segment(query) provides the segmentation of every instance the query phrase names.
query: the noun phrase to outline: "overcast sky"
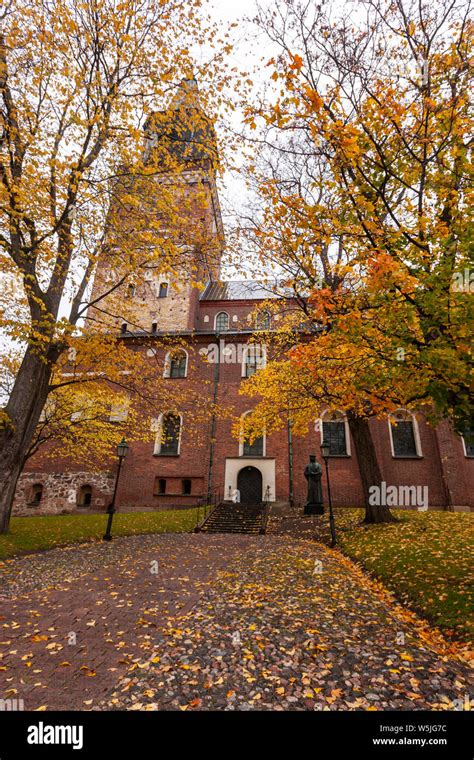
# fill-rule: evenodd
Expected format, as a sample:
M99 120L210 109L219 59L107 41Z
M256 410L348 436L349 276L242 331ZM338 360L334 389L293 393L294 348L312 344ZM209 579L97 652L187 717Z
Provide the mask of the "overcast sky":
M260 33L256 41L257 28L246 20L251 19L257 14L257 0L213 0L208 6L213 19L224 27L235 22L239 25L231 31L231 37L234 47L227 61L228 66L247 71L254 82L257 89L263 83L264 77L268 78L268 69L262 69L262 60L268 60L272 55L270 42ZM228 229L236 220L235 214L245 209L248 195L243 178L234 173L226 172L219 182L221 203L223 214L224 226ZM242 125L242 113L238 109L232 114L230 127L239 132ZM221 275L226 279L235 278L241 279L242 275L237 275L234 267L225 267ZM258 0L261 6L272 5L279 0ZM246 276L251 277L251 263L248 259L248 272Z

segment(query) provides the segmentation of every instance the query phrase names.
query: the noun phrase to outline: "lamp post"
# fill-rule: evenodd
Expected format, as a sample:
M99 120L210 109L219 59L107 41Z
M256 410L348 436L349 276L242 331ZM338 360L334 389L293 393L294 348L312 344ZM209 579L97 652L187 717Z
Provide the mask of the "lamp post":
M326 474L328 491L329 513L329 519L331 535L331 547L334 547L336 544L336 535L334 515L333 513L331 496L330 485L328 462L330 454L330 446L323 440L321 444L321 453L325 463Z
M113 516L116 510L115 507L116 496L117 492L120 473L123 461L127 454L129 446L123 437L117 448L117 453L119 461L118 466L114 489L112 500L107 509L108 518L106 531L103 537L103 541L111 541L112 537L111 533Z

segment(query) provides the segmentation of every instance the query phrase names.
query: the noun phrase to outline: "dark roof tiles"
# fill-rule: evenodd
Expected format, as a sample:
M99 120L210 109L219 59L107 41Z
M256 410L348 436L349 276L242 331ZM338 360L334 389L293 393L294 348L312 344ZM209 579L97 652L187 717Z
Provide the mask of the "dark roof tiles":
M281 293L276 292L276 283L269 282L249 281L239 281L235 280L231 281L210 282L200 297L200 301L222 301L245 300L263 300L281 297Z

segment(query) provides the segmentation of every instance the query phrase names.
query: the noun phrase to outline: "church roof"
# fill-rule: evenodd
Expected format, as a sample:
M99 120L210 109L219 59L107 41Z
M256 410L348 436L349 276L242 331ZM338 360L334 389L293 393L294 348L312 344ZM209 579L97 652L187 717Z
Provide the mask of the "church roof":
M200 297L201 301L263 300L281 297L281 293L276 293L273 288L271 283L260 282L255 280L245 281L233 280L235 281L228 281L210 282Z

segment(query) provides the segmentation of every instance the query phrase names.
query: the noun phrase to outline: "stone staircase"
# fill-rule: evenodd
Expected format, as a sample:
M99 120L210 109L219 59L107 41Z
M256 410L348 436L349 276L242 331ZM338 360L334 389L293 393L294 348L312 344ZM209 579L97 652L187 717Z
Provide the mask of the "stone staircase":
M256 534L265 533L265 528L263 523L266 505L262 504L247 505L222 502L213 510L202 524L195 529L196 532L211 533L233 533Z

